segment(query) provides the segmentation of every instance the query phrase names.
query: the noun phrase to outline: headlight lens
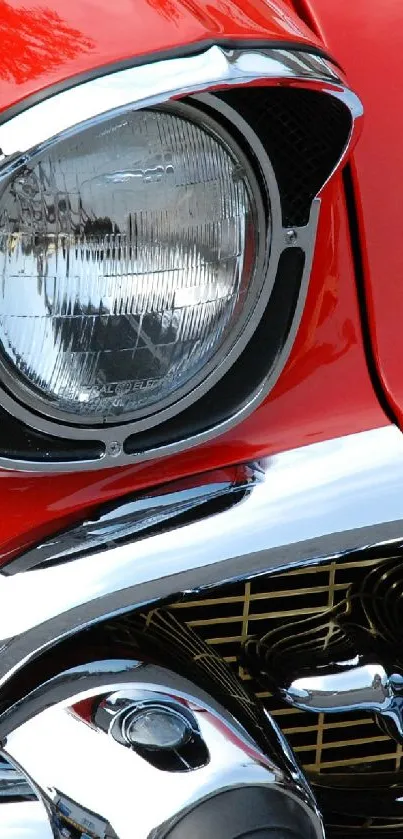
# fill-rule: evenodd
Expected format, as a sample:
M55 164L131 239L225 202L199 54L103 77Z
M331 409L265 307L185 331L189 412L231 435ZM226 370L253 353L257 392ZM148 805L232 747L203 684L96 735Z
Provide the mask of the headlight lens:
M42 413L70 423L96 424L124 422L152 414L190 394L198 385L215 376L237 347L254 313L264 281L263 263L267 255L268 229L262 200L253 172L238 146L205 118L188 120L179 112L150 110L133 112L94 125L50 145L17 170L3 188L0 203L0 358L3 380L17 398Z

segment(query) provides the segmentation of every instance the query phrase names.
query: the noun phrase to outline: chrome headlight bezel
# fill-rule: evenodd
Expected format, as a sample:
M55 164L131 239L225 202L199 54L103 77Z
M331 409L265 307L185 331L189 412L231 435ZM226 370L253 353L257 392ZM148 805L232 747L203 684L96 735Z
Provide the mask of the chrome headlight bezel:
M255 220L259 245L248 293L249 307L245 304L236 324L236 338L233 329L213 358L190 381L150 407L133 411L120 417L114 416L103 416L98 419L67 412L43 398L21 376L0 350L0 383L15 402L13 413L23 421L27 421L26 411L32 412L32 422L38 430L49 432L48 422L56 423L53 432L69 436L79 430L82 438L94 439L94 428L102 441L104 434L100 427L125 428L126 436L159 424L187 408L211 388L235 362L249 341L258 324L269 299L275 278L276 260L272 256L272 239L277 240L282 229L280 198L273 170L268 157L258 139L243 120L229 107L225 109L229 118L233 118L238 133L248 135L247 141L252 151L259 159L264 177L260 185L249 158L226 129L210 115L188 101L159 105L153 110L162 114L167 113L201 129L214 138L237 159L245 174L245 180L252 193L256 215ZM18 174L18 161L14 161L11 171L0 170L0 206L1 193ZM36 160L43 155L43 146L38 146L23 159L20 167L35 166ZM95 126L102 130L117 115L107 112L98 119ZM46 151L57 146L66 139L64 133L46 142ZM80 132L89 126L81 123L78 127ZM130 111L120 113L118 119L124 118ZM143 111L149 113L151 109L142 109L136 113Z
M237 354L223 360L219 372L214 371L208 387L200 383L195 391L153 415L100 426L80 424L39 411L26 395L17 397L10 382L0 391L0 405L28 436L31 430L35 437L29 452L19 455L15 445L9 457L3 445L0 465L16 469L65 471L106 467L172 453L204 441L221 433L248 415L265 398L279 376L292 346L304 305L314 248L319 206L318 197L313 197L307 224L290 228L285 222L275 172L260 138L242 116L215 93L257 84L266 88L279 85L313 91L342 105L350 120L349 136L338 151L333 168L343 160L348 146L355 140L362 110L360 101L346 86L333 65L322 56L298 50L254 49L246 47L235 51L214 47L194 56L167 60L112 73L67 89L32 105L24 103L21 112L0 124L0 144L5 155L0 170L0 177L5 177L38 151L75 131L70 113L81 126L132 109L172 106L192 109L215 122L240 144L251 163L270 206L271 243L264 260L265 277L252 327L239 343ZM301 256L301 271L289 312L283 312L284 328L280 343L271 348L265 374L243 391L238 400L232 398L227 411L204 416L203 423L188 420L187 409L204 404L211 386L213 401L217 394L216 382L240 364L268 308L283 257L294 252ZM182 97L187 102L177 104Z

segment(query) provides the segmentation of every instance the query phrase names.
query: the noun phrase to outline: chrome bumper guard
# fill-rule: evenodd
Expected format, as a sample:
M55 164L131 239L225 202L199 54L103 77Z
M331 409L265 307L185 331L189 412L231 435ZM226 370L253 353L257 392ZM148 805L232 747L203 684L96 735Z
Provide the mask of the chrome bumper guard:
M187 679L162 667L127 659L89 662L60 674L38 689L2 717L1 728L6 756L23 769L37 791L43 807L42 836L66 837L87 836L97 839L169 839L181 839L186 836L223 838L249 836L252 832L279 829L292 836L316 839L323 837L322 823L312 793L280 733L267 717L248 712L246 694L234 697L240 714L231 714L209 694ZM20 804L21 824L26 828L32 810ZM96 709L90 721L81 715L80 709L91 704ZM235 678L229 677L224 692L233 690ZM248 732L254 728L264 750ZM247 730L239 719L250 722Z
M83 636L73 636L145 606L150 609L181 595L232 580L248 578L382 544L401 542L403 526L403 438L397 429L390 426L283 453L257 465L224 470L176 483L104 511L99 519L62 534L6 565L0 578L0 735L5 753L27 774L43 803L0 804L0 828L7 837L7 819L25 820L24 835L34 837L39 805L43 807L50 836L62 836L60 805L70 811L70 821L82 826L82 836L180 837L179 824L213 795L240 788L263 789L281 798L286 830L291 806L297 835L321 836L322 829L313 798L281 734L266 714L259 728L266 739L263 745L244 713L246 699L239 699L240 683L225 669L211 687L202 690L198 671L188 679L181 668L144 663L138 648L135 659L91 660L66 670L55 652L51 658L60 671L49 679L41 677L41 665L52 647L69 638L80 647ZM145 697L158 705L173 702L194 720L194 728L211 758L185 774L165 771L163 785L158 780L161 769L150 767L121 733L114 739L111 725L98 727L93 717L85 722L73 709L84 700L98 701L110 696L114 712L136 714ZM197 649L192 660L203 658L214 672L210 651ZM163 805L159 791L172 776L172 788ZM152 812L138 804L153 797ZM91 824L79 820L77 806ZM130 798L128 776L137 800ZM84 799L77 798L77 777ZM122 778L122 789L112 780Z

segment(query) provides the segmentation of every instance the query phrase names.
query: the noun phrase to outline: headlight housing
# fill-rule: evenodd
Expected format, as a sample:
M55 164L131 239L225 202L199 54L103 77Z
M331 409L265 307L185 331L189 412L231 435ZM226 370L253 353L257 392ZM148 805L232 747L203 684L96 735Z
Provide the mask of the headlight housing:
M0 116L0 313L0 466L23 469L88 469L154 457L187 448L219 434L251 413L273 387L290 352L303 308L315 242L320 191L357 133L362 104L344 85L333 65L319 54L276 49L223 49L215 46L195 54L112 72L20 105L9 118Z
M209 118L184 104L168 109L132 111L83 129L36 154L28 164L16 169L2 189L0 207L0 375L16 398L40 413L74 424L119 423L149 415L151 424L157 422L159 411L191 394L190 401L218 379L239 354L257 323L255 313L268 280L264 268L269 252L270 210L265 211L262 196L250 163L232 138Z

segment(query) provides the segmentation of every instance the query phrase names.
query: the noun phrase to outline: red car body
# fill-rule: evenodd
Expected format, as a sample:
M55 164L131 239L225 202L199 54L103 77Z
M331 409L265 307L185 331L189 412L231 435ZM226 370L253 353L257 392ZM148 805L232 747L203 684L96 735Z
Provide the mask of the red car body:
M400 253L396 160L401 152L395 120L389 123L392 136L384 143L388 125L379 113L386 100L379 93L379 74L374 83L372 66L374 49L385 49L391 26L396 33L399 13L391 3L381 16L383 29L374 36L379 22L375 10L364 25L355 27L363 13L356 4L341 15L333 3L319 0L314 10L280 2L224 2L196 4L185 2L122 2L116 5L78 1L61 4L1 3L0 28L3 50L0 78L0 109L5 112L26 97L41 95L69 79L137 58L213 43L260 42L327 45L365 101L365 128L353 160L362 202L359 206L361 243L365 257L366 312L360 309L349 225L341 176L335 176L324 190L319 230L306 306L290 358L274 390L249 418L212 442L162 460L91 473L46 476L0 471L0 494L3 514L0 538L0 556L4 561L20 548L85 515L98 504L128 493L201 471L258 458L310 443L388 424L385 402L398 415L400 367L398 350L400 307L399 263ZM365 347L363 319L369 317L372 345ZM385 82L385 94L393 100L393 90ZM393 84L398 86L399 73L396 67ZM378 158L377 148L389 149ZM378 398L384 389L385 404ZM356 38L347 37L348 27Z

